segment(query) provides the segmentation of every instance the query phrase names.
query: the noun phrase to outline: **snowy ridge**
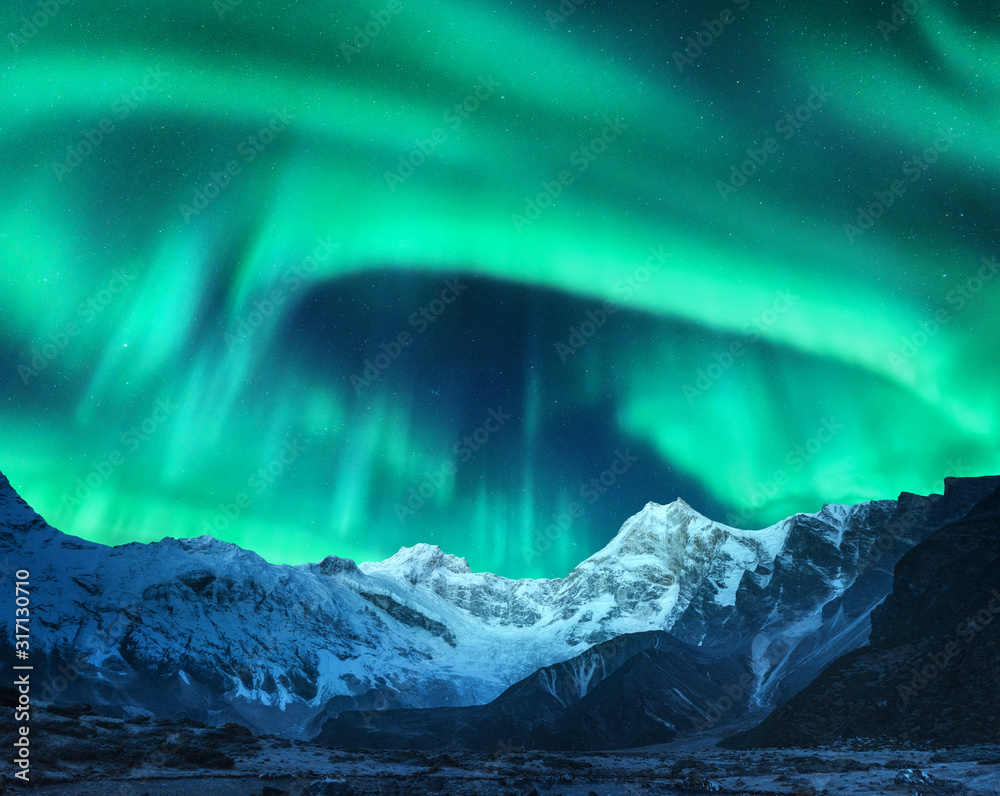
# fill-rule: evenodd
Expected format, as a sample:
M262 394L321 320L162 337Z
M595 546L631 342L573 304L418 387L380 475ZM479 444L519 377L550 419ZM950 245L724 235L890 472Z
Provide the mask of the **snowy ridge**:
M24 530L32 526L48 526L44 521L21 497L13 488L5 475L0 471L0 528L20 529Z
M359 567L365 574L384 573L399 579L405 579L414 584L428 577L434 572L443 569L459 575L472 574L466 559L445 553L436 545L421 543L411 547L403 547L393 556L381 562L362 563Z
M511 684L539 669L576 657L589 647L627 633L664 629L694 645L755 644L764 661L779 639L822 623L823 609L848 589L859 572L858 558L876 537L895 505L893 501L824 508L815 514L798 514L761 531L739 530L710 521L679 499L667 505L650 503L627 520L607 546L582 562L562 580L514 580L470 571L467 561L425 543L402 549L385 561L361 564L335 557L300 566L273 565L248 550L207 537L108 547L66 536L46 525L2 478L0 482L0 555L11 555L33 572L38 615L46 617L33 634L33 648L77 661L84 676L69 698L98 700L109 685L149 712L175 711L178 703L190 714L212 721L234 719L291 736L307 737L323 720L343 710L478 704L490 701ZM780 656L760 666L762 680L788 659ZM595 672L579 671L577 687L585 689ZM9 645L13 630L7 624L2 635ZM821 665L826 656L814 652L813 665ZM829 655L843 651L831 642Z

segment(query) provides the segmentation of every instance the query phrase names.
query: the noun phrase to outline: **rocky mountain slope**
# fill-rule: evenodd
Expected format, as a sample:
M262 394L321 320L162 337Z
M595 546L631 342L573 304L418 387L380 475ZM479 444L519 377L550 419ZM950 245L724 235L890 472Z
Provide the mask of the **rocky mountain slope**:
M0 475L0 557L30 571L33 594L32 661L54 699L84 701L112 711L192 718L216 724L231 720L293 737L310 737L341 711L486 704L535 671L574 658L593 646L633 632L668 631L679 641L708 650L718 647L749 661L755 682L749 703L763 710L787 689L801 686L838 655L866 641L870 609L886 594L896 559L945 520L963 515L978 480L940 499L911 496L797 515L761 531L736 530L707 520L680 499L668 505L649 504L625 523L608 545L560 580L513 580L471 571L465 561L426 544L404 549L384 562L361 564L333 557L304 566L273 566L252 552L207 537L108 547L63 535L34 513ZM12 656L13 628L5 616L0 641L4 660Z
M358 748L489 751L520 749L575 750L616 749L670 742L681 732L692 733L713 723L721 713L712 707L729 690L738 700L729 703L730 719L740 718L746 707L747 687L754 682L748 660L688 645L661 631L624 635L595 646L568 661L542 668L516 684L485 706L345 713L329 721L314 741L334 747Z
M727 741L729 747L806 746L859 737L882 740L952 745L996 739L1000 716L1000 484L1000 479L977 479L995 486L963 519L945 526L908 553L897 563L891 595L873 612L870 644L837 659L807 688L776 710L760 725Z

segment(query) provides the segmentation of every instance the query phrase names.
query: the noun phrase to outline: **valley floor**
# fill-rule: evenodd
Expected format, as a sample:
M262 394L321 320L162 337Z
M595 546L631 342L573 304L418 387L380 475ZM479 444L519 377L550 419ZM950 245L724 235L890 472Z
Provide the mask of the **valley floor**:
M44 796L271 796L322 793L362 796L445 794L488 796L525 796L529 794L570 796L677 793L768 794L920 794L1000 794L1000 744L945 750L878 749L857 740L848 748L736 751L718 749L714 738L635 750L601 753L518 753L498 747L497 754L388 752L366 753L336 750L271 737L255 738L234 724L210 730L190 722L128 722L89 715L48 716L33 750L32 793ZM330 783L328 791L309 789L312 783L325 778L345 781L345 787Z

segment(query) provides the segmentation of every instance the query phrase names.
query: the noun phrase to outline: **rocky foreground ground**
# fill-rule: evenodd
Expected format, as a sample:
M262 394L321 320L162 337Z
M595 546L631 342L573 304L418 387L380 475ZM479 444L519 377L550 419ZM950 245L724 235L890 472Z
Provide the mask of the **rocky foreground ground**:
M714 738L639 750L599 753L554 753L522 752L506 748L500 739L494 754L385 752L367 753L356 750L336 750L274 737L256 737L238 724L211 729L191 721L173 722L139 717L126 720L95 715L84 705L37 709L32 718L31 792L50 796L370 796L438 794L475 794L479 796L572 796L675 793L768 794L920 794L1000 794L1000 744L932 750L877 748L858 739L845 745L804 750L727 751L716 747ZM10 778L10 766L0 792L11 793L25 789ZM14 735L6 728L0 732L5 748L12 749Z

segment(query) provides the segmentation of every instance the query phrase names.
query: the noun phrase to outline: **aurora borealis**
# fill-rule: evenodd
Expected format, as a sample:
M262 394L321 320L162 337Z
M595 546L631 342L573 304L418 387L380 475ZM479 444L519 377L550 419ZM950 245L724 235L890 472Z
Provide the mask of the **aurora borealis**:
M792 6L761 2L654 4L407 2L141 1L137 3L15 0L3 11L0 244L0 468L31 504L61 530L108 544L211 533L278 562L318 561L328 554L374 561L421 541L468 558L471 567L510 576L560 576L604 544L647 501L685 500L711 518L752 529L821 505L940 490L944 476L1000 473L999 275L1000 29L995 9L936 1Z

